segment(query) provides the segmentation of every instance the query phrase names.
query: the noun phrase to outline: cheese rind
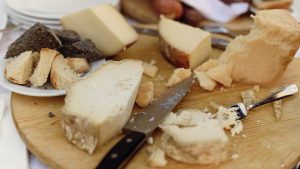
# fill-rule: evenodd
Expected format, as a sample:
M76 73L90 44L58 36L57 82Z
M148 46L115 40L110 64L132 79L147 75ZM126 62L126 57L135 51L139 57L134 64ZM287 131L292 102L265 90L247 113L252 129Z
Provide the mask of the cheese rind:
M133 43L138 39L138 35L134 29L129 25L125 19L113 6L106 4L102 4L80 11L76 13L65 16L61 19L62 24L64 28L76 31L79 35L85 38L91 39L96 46L103 54L107 56L111 56L116 54L122 50L128 45Z
M276 9L277 10L266 10L258 11L254 17L253 15L254 22L254 26L248 35L243 36L239 36L228 45L225 52L220 57L219 61L228 64L232 66L232 70L231 75L234 81L238 82L261 85L266 86L274 84L283 74L288 64L290 63L299 47L300 43L300 26L294 18L290 15L289 11Z
M202 62L207 59L211 51L211 36L209 32L202 31L201 29L197 28L177 22L167 18L161 17L159 24L160 44L160 48L163 54L174 64L179 67L190 68L192 69L199 65Z
M85 79L79 81L72 85L68 91L67 89L67 95L65 99L65 104L63 108L63 116L62 120L63 128L68 139L69 140L78 147L91 153L95 150L96 146L104 144L118 134L127 121L132 110L142 76L143 70L141 61L131 60L124 60L122 61L109 61L102 66Z

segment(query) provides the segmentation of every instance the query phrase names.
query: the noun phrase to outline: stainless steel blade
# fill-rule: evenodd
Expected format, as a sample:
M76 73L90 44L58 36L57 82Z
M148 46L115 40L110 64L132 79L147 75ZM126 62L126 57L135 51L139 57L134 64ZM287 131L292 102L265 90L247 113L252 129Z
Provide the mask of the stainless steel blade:
M192 85L194 80L194 76L192 76L187 79L184 80L179 83L168 89L156 100L154 102L131 118L124 128L123 127L124 132L129 131L136 131L141 132L147 135L152 133L157 127L164 119L168 113L170 113L190 89Z

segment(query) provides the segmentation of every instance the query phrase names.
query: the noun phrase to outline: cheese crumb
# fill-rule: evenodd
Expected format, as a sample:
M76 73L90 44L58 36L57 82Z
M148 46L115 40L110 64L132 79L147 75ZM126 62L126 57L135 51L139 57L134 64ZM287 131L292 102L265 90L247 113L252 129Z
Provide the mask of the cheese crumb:
M242 91L241 94L242 99L244 104L247 106L252 104L255 103L255 98L254 91L252 90L245 90L247 91Z
M216 117L219 121L224 129L230 130L232 136L236 136L234 135L239 134L242 132L243 128L242 122L239 120L238 120L239 118L237 112L236 113L237 108L226 108L222 106L220 106L217 113L217 117Z
M274 102L273 103L275 116L278 121L281 117L282 115L282 100L278 100Z
M159 70L158 67L157 67L154 65L144 62L143 61L143 65L142 63L144 71L143 73L148 76L153 78L154 77L155 77Z
M136 102L139 106L143 108L149 105L153 100L154 85L153 82L149 81L150 82L145 82L140 85L136 99Z
M246 135L244 134L241 136L244 138L246 138Z
M179 69L175 69L172 74L168 80L168 81L166 85L168 87L172 86L176 84L185 79L186 79L191 76L192 73L190 69L178 68Z
M156 64L156 60L152 59L150 62L151 65L155 65Z
M167 162L166 158L165 157L165 152L161 150L161 149L156 146L152 145L153 146L149 146L148 149L147 149L150 154L150 156L148 158L148 162L151 167L162 167L166 166Z
M149 137L147 140L148 145L149 144L153 144L153 141L154 143L153 137Z
M258 85L254 85L253 89L255 92L259 92L260 90L260 86Z
M239 156L238 154L232 154L232 155L231 159L236 160L240 157Z

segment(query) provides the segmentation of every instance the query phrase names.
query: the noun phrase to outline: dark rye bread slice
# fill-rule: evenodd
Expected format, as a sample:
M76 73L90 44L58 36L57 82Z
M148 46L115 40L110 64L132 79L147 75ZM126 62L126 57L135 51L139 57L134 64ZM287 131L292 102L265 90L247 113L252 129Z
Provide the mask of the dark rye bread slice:
M83 40L69 44L64 44L62 47L58 48L58 51L66 57L70 57L85 58L89 61L91 62L97 60L104 58L104 57L96 47L92 41L88 39L84 40Z
M58 37L61 41L63 45L68 44L70 44L81 40L81 39L77 32L70 30L54 30L54 32Z
M5 58L11 58L17 56L23 52L28 51L35 51L39 52L41 48L46 48L55 49L63 45L62 44L61 42L54 32L49 28L39 23L36 23L22 35L16 40L11 44L9 46Z

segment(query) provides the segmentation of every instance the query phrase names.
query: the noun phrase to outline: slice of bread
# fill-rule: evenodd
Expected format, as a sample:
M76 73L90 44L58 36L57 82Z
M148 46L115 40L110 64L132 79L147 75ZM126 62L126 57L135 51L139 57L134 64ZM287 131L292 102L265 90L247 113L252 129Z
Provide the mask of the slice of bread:
M67 58L65 59L69 67L74 71L79 74L86 73L90 70L90 66L87 60L88 59L82 58Z
M137 94L143 71L142 64L140 61L134 60L124 60L120 61L109 61L107 62L89 76L73 84L67 92L63 109L62 126L69 141L71 142L81 149L88 151L90 153L94 152L97 145L102 145L107 142L120 133L122 128L128 120L132 110Z
M43 48L40 52L40 58L37 66L34 71L34 72L29 79L30 83L34 86L36 87L41 86L47 81L50 70L54 59L58 54L59 53L55 50L46 48Z
M27 51L20 54L20 55L12 59L7 61L7 63L5 71L5 75L7 79L13 83L20 84L24 84L28 83L29 76L31 75L33 67L33 60L32 53L31 51Z
M256 8L261 10L264 9L289 9L290 5L292 4L293 0L252 0L252 2L255 7Z
M50 79L52 86L57 89L68 89L72 84L80 79L80 76L78 75L69 67L67 62L62 55L57 55L54 60L51 68Z
M40 57L40 53L38 52L34 52L32 53L33 61L33 68L36 68L38 64Z

